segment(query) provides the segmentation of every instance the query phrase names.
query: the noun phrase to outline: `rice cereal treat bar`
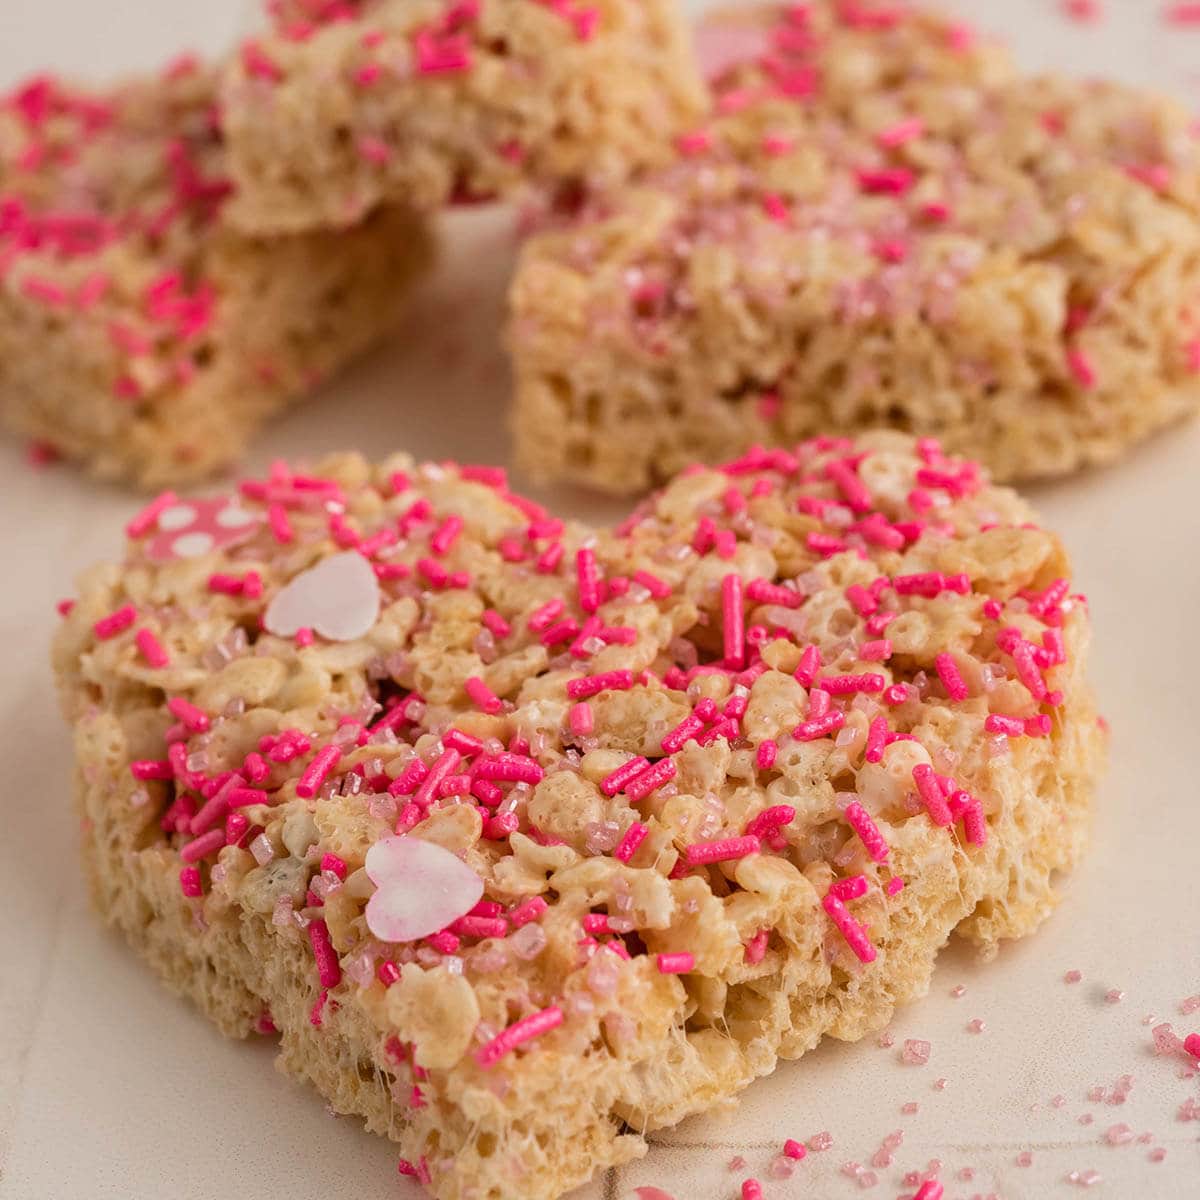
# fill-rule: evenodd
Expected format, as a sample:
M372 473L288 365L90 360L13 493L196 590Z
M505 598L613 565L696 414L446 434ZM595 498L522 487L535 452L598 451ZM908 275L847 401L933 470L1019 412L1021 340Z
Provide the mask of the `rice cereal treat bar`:
M675 165L594 199L579 218L527 243L512 292L512 344L517 380L516 433L524 467L540 478L567 477L618 492L639 489L697 458L714 462L759 440L776 444L817 433L889 426L941 437L949 450L980 459L1001 479L1051 475L1112 459L1147 434L1195 410L1200 394L1200 156L1190 116L1172 103L1113 83L1022 77L1002 50L976 41L966 28L902 6L816 0L811 3L737 10L714 17L700 33L700 51L714 76L715 112L681 139Z
M86 464L94 474L155 486L197 478L237 457L249 435L267 416L391 330L410 282L430 258L430 239L418 219L400 210L382 211L351 232L264 240L230 233L221 219L232 190L214 100L214 72L184 59L164 73L101 93L81 90L49 77L36 78L0 100L0 408L6 425Z
M670 139L693 124L703 110L704 94L675 0L287 0L274 4L272 32L245 44L224 88L224 125L230 141L231 171L239 191L230 208L233 221L253 233L289 232L354 223L380 202L397 202L424 210L454 199L510 193L525 182L567 186L582 180L622 178L631 167L669 158Z
M645 1153L645 1134L719 1102L826 1036L853 1040L887 1023L896 1005L926 992L936 954L955 930L986 951L1035 929L1056 904L1055 877L1079 855L1103 742L1084 673L1090 623L1061 548L1020 499L930 443L882 432L854 442L830 438L684 472L612 531L567 524L509 491L500 470L340 456L295 475L284 467L202 507L159 499L133 520L122 560L88 572L57 636L54 664L75 743L83 843L96 904L174 989L193 997L229 1035L279 1031L281 1065L401 1145L401 1168L441 1200L552 1200L603 1168Z

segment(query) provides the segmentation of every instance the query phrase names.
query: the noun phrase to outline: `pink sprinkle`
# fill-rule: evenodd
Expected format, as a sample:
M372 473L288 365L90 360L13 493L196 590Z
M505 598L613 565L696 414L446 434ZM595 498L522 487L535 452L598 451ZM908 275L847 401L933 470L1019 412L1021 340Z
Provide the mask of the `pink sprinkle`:
M540 782L544 774L542 767L534 760L526 756L514 753L504 753L477 762L474 766L474 773L478 778L500 782L523 782L533 784Z
M136 760L130 763L130 772L134 778L142 781L153 780L169 780L174 778L174 769L172 763L168 760Z
M567 682L566 689L568 697L575 700L585 699L607 690L628 690L634 686L634 676L631 670L616 670L596 675L572 679Z
M135 642L140 653L149 666L156 668L166 667L170 661L168 653L152 630L143 626L135 636Z
M613 851L613 857L622 862L628 863L649 832L648 826L636 821L630 825Z
M901 195L907 193L912 187L915 181L915 173L905 168L892 168L876 170L862 170L858 172L859 187L866 193Z
M512 909L508 914L509 923L513 929L517 929L539 918L548 908L548 904L542 896L536 896L528 899Z
M613 796L622 791L626 784L649 766L649 762L645 757L638 756L628 760L613 771L601 781L601 789L607 796Z
M890 638L863 642L859 650L859 658L864 661L884 661L892 656L893 646Z
M1175 3L1168 6L1163 15L1166 23L1182 26L1195 26L1200 25L1200 4L1190 0L1183 0L1183 2Z
M837 880L830 885L829 892L840 900L844 902L863 897L868 889L868 884L865 876L860 875Z
M762 1187L758 1180L753 1178L749 1178L742 1183L741 1190L741 1194L742 1200L762 1200L763 1194Z
M307 627L301 627L296 632L294 639L296 646L300 648L305 648L313 645L315 641L315 635L312 629Z
M401 969L397 964L389 960L385 960L379 964L376 975L385 988L390 987L401 979Z
M944 1188L942 1184L935 1180L926 1180L914 1195L912 1200L942 1200L944 1193Z
M193 839L180 849L180 858L186 863L192 863L204 858L225 846L225 834L223 829L213 829Z
M571 706L568 715L568 725L573 735L577 737L586 737L594 731L594 715L591 706L586 702L580 702Z
M784 1143L782 1152L787 1158L798 1161L802 1160L806 1157L807 1151L804 1145L800 1142L794 1139L787 1139Z
M765 958L770 936L770 930L766 928L760 928L744 945L744 962L750 965L758 964Z
M1092 389L1097 381L1097 375L1094 367L1088 355L1082 349L1074 348L1067 352L1066 356L1068 365L1072 374L1081 387L1088 390Z
M873 719L869 727L864 752L864 757L867 762L876 763L881 761L887 742L887 736L889 732L886 718L881 716Z
M645 588L655 599L662 599L671 595L672 589L670 585L658 577L645 570L639 570L634 572L632 577L634 582Z
M721 586L722 598L724 666L731 668L739 668L745 665L745 623L743 589L743 580L737 572L724 575Z
M315 796L342 755L341 747L330 744L319 751L302 774L296 785L296 796L307 799Z
M889 853L889 847L872 818L857 800L846 806L845 815L848 822L858 835L874 862L880 863L887 860Z
M1195 1058L1200 1059L1200 1033L1191 1033L1184 1038L1184 1048L1188 1054Z
M738 859L760 852L761 846L760 839L752 834L745 836L692 843L685 848L685 858L689 866L704 865Z
M600 576L594 550L588 546L577 550L576 561L577 587L580 606L585 613L595 613L600 606Z
M489 608L482 614L481 622L499 641L507 638L511 632L511 625L499 613Z
M822 660L819 648L814 644L809 644L802 652L794 676L805 688L810 688L817 673L821 668Z
M182 894L189 898L200 898L203 894L200 870L197 866L186 866L180 870L180 885Z
M307 931L317 965L319 981L322 987L327 989L335 986L341 981L341 970L337 954L332 945L327 924L323 919L311 921Z
M286 512L281 504L273 503L268 506L268 524L276 541L281 544L289 544L294 539L294 532Z
M777 754L777 743L772 739L766 739L759 745L756 755L756 765L761 770L770 770L774 765Z
M792 736L798 741L812 741L828 736L842 728L845 722L845 718L842 712L836 710L830 712L819 718L804 722L793 730Z
M748 822L745 831L746 835L752 835L762 838L775 834L784 826L789 824L795 819L796 811L793 805L775 805L764 809Z
M464 522L462 518L456 514L446 517L432 537L430 543L431 551L439 557L445 556L452 547L462 530Z
M93 631L98 639L106 640L119 634L133 625L137 618L137 611L132 604L127 604L95 622L93 626Z
M182 697L174 697L167 702L167 710L180 721L189 732L201 733L207 731L210 727L209 717L201 710Z
M358 138L357 147L359 155L367 162L380 166L389 162L392 156L391 147L383 140L376 136L367 134Z
M922 118L914 116L900 121L886 128L879 133L876 140L880 146L890 149L899 147L923 135L925 131L925 124Z
M131 538L139 538L146 534L156 523L162 512L176 503L178 499L177 495L172 491L164 491L137 513L125 526L125 534Z
M984 727L987 732L1003 734L1009 736L1022 736L1025 732L1025 723L1022 719L994 713L985 718Z
M467 679L464 684L464 690L473 703L482 711L493 716L503 710L503 703L481 677L473 676Z
M871 943L863 926L852 916L838 897L827 892L822 901L823 908L837 927L856 956L864 963L870 963L876 958L876 951Z
M696 130L679 136L675 144L680 152L686 156L694 156L705 152L711 147L712 141L711 136L707 130Z
M795 609L803 603L804 595L801 591L773 583L763 577L749 581L744 592L748 598L757 603L776 605Z
M669 754L675 753L689 740L693 738L703 730L705 722L698 714L692 713L666 734L661 741L661 746L664 753Z
M953 823L953 818L941 786L932 768L927 764L918 764L911 771L919 796L931 819L937 826L948 827Z
M662 953L657 956L657 967L659 972L663 974L685 974L695 970L695 957L689 952L680 952L678 953Z
M674 760L665 758L643 770L626 783L623 790L631 803L639 803L656 790L674 778L677 769Z
M952 655L947 652L942 652L935 657L935 665L937 673L950 698L956 701L961 701L967 699L969 695L969 690Z
M485 1069L489 1069L523 1043L541 1036L562 1024L564 1017L562 1009L557 1006L551 1006L532 1014L510 1026L487 1043L475 1053L476 1062Z
M862 673L825 677L820 682L820 687L831 695L843 695L859 693L876 693L882 691L886 683L885 677L874 673Z
M1064 982L1068 984L1074 984L1079 982L1083 979L1082 972L1077 969L1071 969L1066 972L1064 976Z

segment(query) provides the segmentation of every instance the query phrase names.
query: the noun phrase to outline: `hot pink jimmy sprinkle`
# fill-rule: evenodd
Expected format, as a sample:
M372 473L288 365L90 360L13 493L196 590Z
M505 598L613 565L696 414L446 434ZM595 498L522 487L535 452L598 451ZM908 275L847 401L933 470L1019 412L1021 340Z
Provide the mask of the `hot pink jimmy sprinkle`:
M328 928L324 920L319 919L310 922L307 931L317 965L319 981L324 989L332 988L340 982L341 972L337 954L332 945Z
M315 796L329 774L339 761L342 755L341 747L330 745L320 750L301 775L296 785L296 793L298 797L308 799Z
M476 1062L485 1069L490 1069L522 1043L541 1036L562 1024L564 1017L562 1009L557 1006L550 1006L524 1018L510 1026L488 1042L475 1053Z
M101 640L106 640L119 634L133 625L137 618L137 611L132 604L127 604L95 622L93 628L96 637Z
M878 863L886 861L889 854L889 847L872 818L859 801L853 801L846 807L845 816L847 821L855 831L873 860Z
M935 665L937 673L951 700L959 701L967 699L969 695L969 690L959 671L957 664L951 654L947 652L941 652L935 657Z
M628 863L649 832L648 827L640 822L635 821L627 829L613 851L613 857L622 863Z
M634 676L631 670L613 670L605 673L568 680L566 686L568 697L576 700L589 698L605 690L628 690L634 686Z
M576 552L576 573L579 604L583 611L590 614L595 613L599 607L601 599L600 574L594 550L590 547L583 547Z
M842 901L835 894L827 893L822 901L823 908L837 927L856 956L864 963L871 963L876 958L876 951L863 927L849 912Z
M724 666L731 668L741 668L745 662L745 623L743 582L741 576L736 573L729 573L724 576L721 587L722 601Z
M493 716L503 709L503 703L482 678L473 675L464 682L464 690L473 703L483 712Z
M146 627L142 627L135 636L135 642L142 657L150 667L158 669L167 666L170 661L169 654L152 630Z
M657 957L657 970L663 974L685 974L695 970L695 957L689 952L679 952L677 953L660 953Z
M760 839L752 834L746 836L693 843L687 846L685 850L686 861L690 866L703 865L742 858L760 851L761 847Z

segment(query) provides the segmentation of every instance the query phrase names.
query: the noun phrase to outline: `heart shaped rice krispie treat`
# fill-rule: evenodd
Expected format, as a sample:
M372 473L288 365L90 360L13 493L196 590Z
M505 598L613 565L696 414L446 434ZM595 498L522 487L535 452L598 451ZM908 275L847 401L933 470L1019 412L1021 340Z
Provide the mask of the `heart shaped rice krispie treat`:
M247 238L231 231L222 218L231 196L227 156L217 121L216 70L184 57L162 72L97 92L41 75L0 98L0 411L6 424L55 452L84 462L93 474L158 487L210 473L239 455L251 433L272 413L393 330L412 284L431 260L432 237L420 219L402 210L381 211L355 230L269 239Z
M568 222L527 242L512 291L518 452L531 475L579 480L614 491L638 490L696 460L719 461L749 445L887 425L941 438L948 451L981 459L999 479L1051 475L1113 459L1141 438L1196 409L1200 399L1200 146L1192 117L1181 105L1110 82L1023 77L1004 52L957 25L897 3L815 0L810 3L737 9L709 18L698 38L716 93L712 115L680 140L677 162L622 189L602 191Z
M615 182L636 168L669 159L671 139L699 118L706 100L677 0L273 0L270 31L244 44L223 88L223 123L230 140L233 176L240 190L231 207L232 219L248 232L272 234L351 224L383 201L425 210L453 199L509 194L531 184L570 188L585 180Z
M56 640L54 665L75 740L84 848L97 905L174 988L195 998L227 1033L280 1032L282 1066L402 1145L402 1167L442 1200L551 1200L600 1169L644 1153L644 1134L722 1100L822 1038L859 1039L927 989L936 954L955 930L988 951L1035 928L1056 904L1055 877L1078 857L1104 742L1083 672L1090 626L1060 546L1017 496L931 444L887 433L752 453L720 469L688 469L612 531L565 523L509 491L501 470L339 456L302 475L281 466L214 507L159 500L132 521L123 560L89 572Z

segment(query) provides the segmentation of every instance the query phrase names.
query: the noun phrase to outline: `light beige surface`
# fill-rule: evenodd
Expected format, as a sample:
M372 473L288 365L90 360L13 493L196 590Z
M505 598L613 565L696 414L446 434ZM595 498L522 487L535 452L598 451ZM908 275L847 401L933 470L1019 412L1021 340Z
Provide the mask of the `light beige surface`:
M1047 524L1063 533L1094 606L1094 680L1113 728L1112 769L1100 797L1094 848L1045 931L982 968L951 952L928 998L894 1023L895 1047L829 1045L752 1088L732 1120L698 1119L662 1136L648 1160L581 1194L578 1200L619 1200L640 1184L658 1184L682 1200L733 1200L741 1177L724 1164L741 1153L771 1200L901 1195L902 1172L942 1158L948 1182L963 1165L977 1168L973 1181L949 1183L948 1200L996 1192L1008 1200L1049 1200L1081 1194L1125 1200L1192 1200L1200 1190L1200 1124L1176 1121L1179 1103L1200 1097L1200 1083L1178 1079L1176 1063L1151 1057L1146 1013L1200 1030L1200 1013L1181 1018L1176 1002L1200 991L1199 806L1192 772L1199 651L1193 612L1200 587L1200 506L1195 502L1200 425L1154 440L1124 465L1033 494ZM153 1200L172 1195L243 1200L419 1195L395 1175L395 1148L324 1112L318 1098L272 1071L270 1048L223 1041L203 1018L161 990L129 952L88 913L78 878L69 796L68 738L55 713L45 662L54 599L68 593L76 569L118 548L117 526L138 501L88 484L62 468L34 474L8 443L0 444L7 585L0 612L5 665L0 691L0 743L6 783L0 809L0 1192L1 1200ZM410 326L415 353L380 355L281 423L258 448L255 463L340 446L374 451L403 440L414 454L501 462L508 451L500 412L508 380L494 340L511 250L505 221L477 213L453 223L463 240ZM185 36L216 46L225 32L242 27L242 0L94 3L90 0L5 0L0 7L0 80L52 59L69 67L144 62ZM1157 0L1109 0L1110 23L1082 33L1058 22L1056 0L959 1L1013 30L1028 64L1091 65L1143 81L1159 78L1195 92L1200 33L1158 41ZM809 1156L789 1182L769 1181L764 1168L784 1136L806 1137L829 1129L835 1148ZM865 1162L891 1129L907 1132L893 1165L867 1193L838 1172L846 1160ZM1104 1146L1102 1132L1119 1121L1154 1133L1167 1158L1150 1164L1146 1145ZM1128 1072L1136 1082L1122 1107L1088 1103L1086 1091ZM934 1051L926 1068L902 1066L896 1053L904 1037L929 1037ZM605 517L615 510L560 491L553 499L583 516ZM1085 1193L1063 1181L1070 1170L1098 1169L1104 1181ZM1013 1165L1021 1149L1033 1151L1031 1168ZM976 1016L988 1026L978 1037L964 1028ZM1103 1002L1110 987L1125 990L1121 1004ZM1061 979L1073 967L1085 977L1073 987ZM900 1115L907 1100L921 1104L917 1116Z

